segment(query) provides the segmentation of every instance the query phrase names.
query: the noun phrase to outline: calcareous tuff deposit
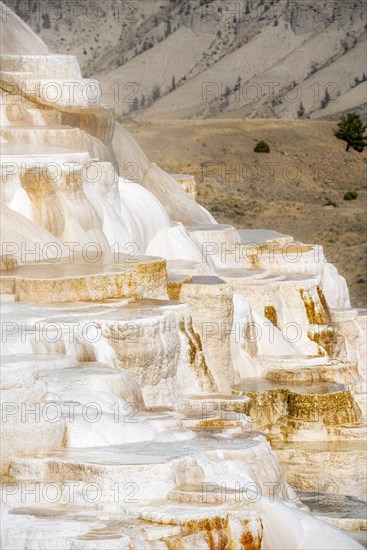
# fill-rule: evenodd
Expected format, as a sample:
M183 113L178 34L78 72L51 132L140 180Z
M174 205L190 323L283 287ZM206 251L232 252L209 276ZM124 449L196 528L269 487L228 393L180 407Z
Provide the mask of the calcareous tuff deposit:
M130 135L116 122L113 110L100 104L98 81L83 78L75 56L53 55L20 19L2 5L1 104L1 360L2 444L1 448L2 548L9 550L34 549L119 550L249 549L357 549L367 528L362 499L366 498L365 394L366 390L366 312L351 308L346 282L325 258L319 245L297 243L289 236L266 230L239 230L219 223L195 201L195 181L187 175L169 175L148 159Z

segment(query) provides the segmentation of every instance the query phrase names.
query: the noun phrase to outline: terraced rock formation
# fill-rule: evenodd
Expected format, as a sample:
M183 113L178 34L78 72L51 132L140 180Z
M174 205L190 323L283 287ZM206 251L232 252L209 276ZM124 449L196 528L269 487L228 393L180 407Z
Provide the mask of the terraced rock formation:
M113 111L96 102L97 81L83 80L75 57L50 55L19 19L10 14L1 22L6 47L1 56L1 142L2 210L1 309L2 346L1 367L2 419L2 547L8 549L220 549L341 549L362 547L346 534L366 528L358 508L353 522L349 508L338 504L365 497L365 416L365 312L351 309L346 284L331 264L312 262L313 246L294 242L291 237L267 232L246 232L218 224L174 178L150 162L124 129L117 127ZM328 493L331 482L339 512L331 520L313 504L308 508L294 490ZM291 245L301 251L297 262L288 263L282 247ZM138 183L128 178L129 162L137 166ZM273 248L275 261L266 258ZM72 82L78 91L71 97Z

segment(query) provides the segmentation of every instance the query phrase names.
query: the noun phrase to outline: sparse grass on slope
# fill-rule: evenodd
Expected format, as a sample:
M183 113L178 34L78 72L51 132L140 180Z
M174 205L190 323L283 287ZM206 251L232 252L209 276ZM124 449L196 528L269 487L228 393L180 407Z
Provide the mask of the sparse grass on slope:
M366 153L346 152L344 143L334 137L335 123L320 121L234 120L131 121L124 125L134 136L150 158L172 173L190 173L195 175L199 190L198 201L211 211L220 222L230 223L240 228L267 228L290 234L306 243L319 243L323 245L328 259L335 264L348 281L354 306L363 307L367 306L366 291L366 208L367 204ZM254 153L254 147L262 138L270 145L270 153L265 155ZM357 200L347 201L342 199L347 191L357 191ZM330 203L338 204L334 208Z

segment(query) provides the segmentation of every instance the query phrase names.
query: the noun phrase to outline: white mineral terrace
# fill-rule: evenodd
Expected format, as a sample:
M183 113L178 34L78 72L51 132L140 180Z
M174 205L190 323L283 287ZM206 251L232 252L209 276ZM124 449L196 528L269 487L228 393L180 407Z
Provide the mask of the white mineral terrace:
M10 9L2 19L1 92L1 260L0 264L2 351L1 359L2 443L1 449L2 545L4 549L146 550L225 549L309 550L362 548L367 527L365 510L366 486L366 310L351 309L346 282L325 259L321 247L295 242L292 237L269 230L242 230L219 224L196 201L195 180L187 174L169 175L149 161L130 135L116 122L113 111L98 104L98 82L83 79L75 56L54 55ZM132 162L138 169L132 182L125 167ZM61 89L59 96L46 94L50 82ZM74 97L70 97L70 81L77 83Z

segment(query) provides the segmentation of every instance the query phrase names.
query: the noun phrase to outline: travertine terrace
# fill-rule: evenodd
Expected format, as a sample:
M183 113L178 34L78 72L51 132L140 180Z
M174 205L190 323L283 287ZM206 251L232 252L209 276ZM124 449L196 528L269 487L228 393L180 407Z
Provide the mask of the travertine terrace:
M351 308L346 283L324 257L321 248L269 231L242 231L220 224L195 201L195 182L187 175L168 175L148 159L127 132L116 123L113 110L100 104L98 81L83 79L75 57L50 54L46 46L9 9L2 13L1 98L1 247L2 348L1 365L2 423L2 548L7 549L170 549L358 549L367 529L362 500L366 498L365 441L366 312Z

